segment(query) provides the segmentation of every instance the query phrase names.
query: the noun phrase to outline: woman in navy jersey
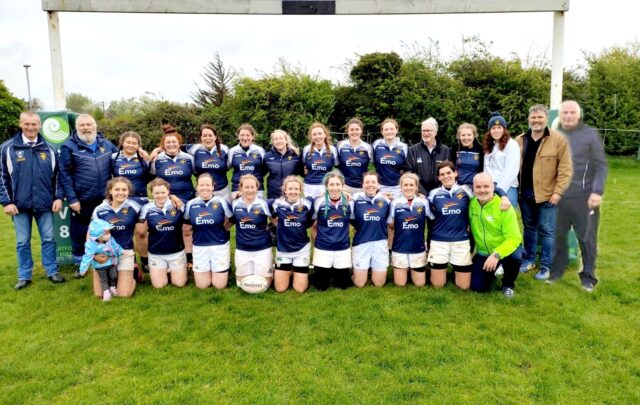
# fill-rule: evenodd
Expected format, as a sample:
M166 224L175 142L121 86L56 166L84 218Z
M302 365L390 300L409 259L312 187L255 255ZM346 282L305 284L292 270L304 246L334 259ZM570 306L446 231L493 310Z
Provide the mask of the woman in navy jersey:
M469 123L463 123L458 127L457 134L458 145L456 153L456 158L455 165L458 176L457 180L458 184L472 186L473 182L473 177L478 173L483 172L484 158L484 154L482 146L478 140L477 126Z
M227 286L230 267L230 232L232 212L230 207L225 199L214 195L215 184L212 175L203 172L198 178L196 187L198 196L188 202L185 209L184 218L193 226L193 258L194 262L193 269L196 287L203 289L213 286L218 289L222 289Z
M209 124L203 124L200 128L200 143L194 144L186 144L183 149L194 157L195 173L198 176L203 173L209 173L212 177L215 187L213 195L230 201L230 192L228 188L228 181L227 177L229 148L222 143L221 137L216 128Z
M282 191L283 180L287 177L293 175L302 174L302 169L299 149L292 141L288 133L279 129L271 132L271 142L272 148L265 153L264 162L269 174L267 180L267 199L275 199L282 196Z
M337 151L333 144L331 136L327 127L319 122L314 122L311 126L308 132L308 138L310 143L303 148L302 157L306 175L304 181L304 195L309 198L315 198L324 195L326 189L323 183L324 176L332 170L334 166L338 166L338 156Z
M402 195L391 202L390 211L388 222L390 230L393 230L393 237L391 259L394 270L394 283L399 286L406 286L409 269L412 282L415 286L422 287L426 284L426 267L425 230L426 217L429 209L427 200L418 196L419 182L418 176L412 173L406 173L401 176L399 184Z
M338 142L337 146L339 161L339 169L345 177L345 191L351 194L362 191L363 175L368 171L368 167L373 157L373 153L371 145L361 140L364 129L362 121L357 118L351 118L346 125L347 139L342 141Z
M436 288L442 288L446 283L447 268L450 263L455 274L455 283L460 288L466 290L470 288L472 266L468 211L468 206L473 194L470 188L466 185L458 185L456 181L458 175L455 164L445 160L438 165L437 170L438 179L442 185L429 193L428 200L430 209L429 217L434 220L428 257L431 269L431 285Z
M128 198L133 192L132 183L125 177L115 177L108 181L106 189L105 201L98 205L93 212L92 219L101 219L115 226L111 230L111 235L122 248L124 253L118 258L117 270L118 272L117 283L118 296L129 297L135 292L136 282L134 275L134 267L135 255L133 251L133 238L141 206L136 200ZM99 274L93 271L93 288L95 296L102 297Z
M139 222L146 222L149 230L149 266L151 282L155 288L163 288L169 283L168 273L172 274L170 279L173 286L182 287L187 283L187 268L182 235L183 211L174 205L169 198L170 184L161 178L156 178L149 185L153 200L142 207L139 218Z
M130 198L142 206L148 202L147 187L147 183L151 178L148 154L141 148L142 142L140 135L136 132L132 131L127 131L121 134L118 145L119 150L111 156L112 177L124 177L131 181L132 187ZM147 248L148 242L146 225L138 223L135 230L135 249L140 257L145 272L148 272L148 255ZM136 278L140 281L142 280L142 273L138 273Z
M355 229L352 251L353 271L353 282L356 287L362 287L367 283L368 269L371 268L371 280L376 287L384 286L387 276L387 269L389 265L387 220L390 206L390 201L379 191L380 187L377 172L367 172L363 177L363 185L364 191L353 195L351 222Z
M299 176L288 176L283 180L282 191L283 196L272 203L273 222L276 224L277 242L274 278L274 286L277 292L283 292L287 290L290 284L291 277L293 274L293 288L301 293L307 289L309 282L308 278L310 253L310 242L307 231L312 222L313 206L310 201L302 197L303 184Z
M151 162L150 169L151 173L164 180L170 185L172 194L175 195L185 204L195 196L195 192L192 182L192 176L195 172L194 161L193 156L179 149L183 143L183 137L171 125L165 124L163 127L164 134L160 140L160 147L162 150L155 159ZM183 229L183 241L185 248L188 264L192 263L192 230L190 224L184 224Z
M382 138L375 141L372 146L375 166L380 179L381 191L385 193L390 193L395 196L400 196L401 194L398 184L403 171L408 151L407 145L398 138L398 123L394 119L386 118L381 125Z
M231 148L228 155L227 164L229 168L233 168L232 183L232 199L235 199L240 187L239 186L240 178L246 174L250 174L257 178L259 186L258 190L262 193L263 187L263 179L266 172L264 161L265 152L263 148L254 143L257 134L254 128L249 124L241 124L236 133L239 143Z
M272 271L272 241L267 226L270 222L271 214L266 201L258 195L259 191L259 183L257 178L249 173L239 178L239 190L242 196L232 202L233 221L236 226L236 248L234 256L234 260L236 271L236 282L238 283L245 277L251 275L258 275L264 277L270 285L273 276Z
M333 278L333 283L339 288L344 289L350 286L352 282L350 277L351 259L349 228L352 207L343 191L344 183L344 178L339 171L335 170L325 175L323 182L327 191L321 196L315 200L313 217L315 221L312 228L312 237L314 244L313 264L314 268L314 284L318 290L327 290Z

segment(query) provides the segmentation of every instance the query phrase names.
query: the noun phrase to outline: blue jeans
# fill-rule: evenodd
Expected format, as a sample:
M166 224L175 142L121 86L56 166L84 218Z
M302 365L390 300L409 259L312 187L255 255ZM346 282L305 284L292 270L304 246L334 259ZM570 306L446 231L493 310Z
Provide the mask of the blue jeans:
M523 188L520 203L520 207L523 224L524 254L523 263L535 263L537 254L538 238L539 235L541 248L540 261L540 269L545 268L549 270L552 268L553 258L555 251L555 234L557 211L557 207L549 202L536 203L533 190Z
M18 276L18 280L31 280L34 264L32 256L31 245L32 219L35 219L41 239L41 252L42 264L48 277L58 272L58 265L56 259L56 244L53 233L53 214L51 211L41 212L36 212L24 211L12 217L15 229L17 242Z

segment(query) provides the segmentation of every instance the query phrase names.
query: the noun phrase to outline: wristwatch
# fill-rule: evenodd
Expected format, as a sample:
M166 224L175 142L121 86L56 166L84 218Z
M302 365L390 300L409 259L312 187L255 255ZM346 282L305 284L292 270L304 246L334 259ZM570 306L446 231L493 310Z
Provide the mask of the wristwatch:
M501 257L499 253L495 252L493 254L499 261L501 258Z

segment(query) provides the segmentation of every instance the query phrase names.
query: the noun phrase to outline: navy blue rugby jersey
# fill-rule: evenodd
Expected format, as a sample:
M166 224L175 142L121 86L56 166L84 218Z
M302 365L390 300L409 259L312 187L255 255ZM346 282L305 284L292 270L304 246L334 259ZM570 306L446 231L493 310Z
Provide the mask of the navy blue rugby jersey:
M410 203L404 196L400 196L391 201L388 223L394 225L394 233L392 245L392 251L400 253L405 253L410 254L421 253L425 251L425 224L429 209L427 200L416 196Z
M339 164L337 149L331 145L328 151L325 146L320 150L315 149L311 153L311 144L304 147L302 154L302 161L307 170L307 173L304 179L304 183L312 185L320 185L325 175Z
M315 247L323 250L340 251L350 248L349 230L350 220L352 209L352 201L343 206L342 199L335 204L329 200L326 210L324 195L315 200L314 205L313 219L317 221L317 233L315 243Z
M458 183L472 186L473 182L473 177L477 174L482 171L482 161L483 157L480 152L472 149L464 148L456 152L456 166L458 174Z
M393 145L389 146L381 139L376 140L373 144L374 163L382 185L387 186L398 186L401 175L401 171L404 167L408 151L408 146L397 137L396 137Z
M194 167L194 160L193 156L185 152L181 151L174 157L169 157L165 152L161 152L154 161L150 164L150 172L158 177L163 179L170 184L170 193L177 196L185 202L191 199L195 196L195 191L192 182L192 176L195 172Z
M259 183L259 190L263 190L263 180L266 169L264 165L264 160L265 152L263 148L255 144L251 144L246 152L240 145L233 146L229 151L227 161L227 165L229 168L233 168L232 183L232 191L239 191L239 181L242 175L251 174L255 176Z
M287 201L285 196L274 201L271 205L274 218L277 218L277 250L280 252L297 252L306 246L310 242L307 232L308 227L312 225L313 205L310 200L303 198L292 204Z
M104 201L95 208L92 216L92 220L101 219L115 226L111 231L111 234L117 243L124 249L133 249L133 238L135 226L138 221L139 214L141 210L140 204L128 198L118 209L113 209L107 200Z
M153 254L163 255L177 253L183 250L184 246L182 234L183 216L182 210L175 207L168 198L163 207L158 209L153 201L146 204L142 207L139 218L140 223L146 221L148 225L148 251Z
M271 247L271 236L267 229L267 225L270 221L271 214L267 202L258 196L251 204L247 205L241 197L232 203L233 220L236 225L236 248L245 251L260 251Z
M386 240L388 236L387 220L389 215L390 201L381 193L369 198L364 192L357 192L352 197L353 211L351 215L351 222L356 230L353 242L354 246L364 243L373 241Z
M302 174L302 170L300 158L293 150L289 149L283 154L279 153L274 147L265 153L264 162L269 174L267 180L267 198L272 199L279 198L282 194L282 188L283 180L288 176Z
M345 183L351 187L358 188L362 187L363 176L368 170L368 166L373 158L373 151L371 145L363 141L356 147L352 147L348 139L339 142L337 146L339 161L339 168L345 178Z
M196 176L197 176L203 173L209 173L213 178L215 185L214 191L218 191L224 189L228 186L228 181L227 177L228 165L227 161L229 152L229 148L223 144L220 145L220 155L216 145L211 151L207 150L205 146L201 144L187 144L185 149L187 153L191 154L194 158L194 163Z
M230 232L224 228L225 218L231 218L233 215L227 201L214 195L210 200L206 201L199 197L194 198L187 203L184 213L184 218L193 228L193 244L199 246L206 246L221 245L227 243L230 238Z
M449 191L443 186L433 189L429 194L428 199L430 210L429 217L435 221L432 230L431 240L447 242L452 242L468 240L470 236L468 229L469 224L468 213L468 206L473 194L468 186L455 184Z
M136 155L128 157L121 151L112 154L111 159L112 177L124 177L131 181L134 189L131 196L143 197L147 197L147 184L151 176L149 172L150 168L148 163Z

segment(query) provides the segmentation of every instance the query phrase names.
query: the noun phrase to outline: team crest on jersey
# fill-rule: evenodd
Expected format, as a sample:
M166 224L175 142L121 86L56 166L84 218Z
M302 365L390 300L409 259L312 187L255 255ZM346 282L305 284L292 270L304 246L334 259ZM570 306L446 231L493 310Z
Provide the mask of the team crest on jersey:
M104 153L105 151L105 149L102 145L99 149L101 153Z
M304 207L303 205L299 205L297 208L298 212L302 212L304 208Z
M395 149L395 153L400 154L401 153L401 149L400 148L396 148L398 149Z
M384 202L382 201L378 201L377 203L378 207L382 208L384 206Z
M456 195L456 198L460 200L463 199L464 195L464 193L460 192L459 191Z
M219 204L217 203L215 203L211 206L215 209L217 209L219 206Z
M40 152L39 155L40 159L44 161L48 160L47 159L47 153L45 152Z
M479 155L475 154L477 155L473 155L473 159L475 160L479 160Z
M292 156L288 156L288 160L292 160Z
M362 156L364 156L365 152L366 151L361 150L360 152L359 150L359 154Z
M24 151L18 150L20 151L16 151L16 156L17 156L16 160L17 162L21 162L27 159L24 156Z
M420 214L422 213L423 209L423 207L417 207L416 211Z
M177 213L176 209L172 209L170 212L171 215L174 216L177 214Z
M128 208L123 208L121 211L123 215L127 215L128 213Z
M258 157L257 153L253 153L252 156L254 159Z
M182 159L179 161L182 165L183 164L187 163L187 160L186 159Z
M254 214L255 215L260 215L261 212L260 211L257 207L256 210L255 208L253 212Z

